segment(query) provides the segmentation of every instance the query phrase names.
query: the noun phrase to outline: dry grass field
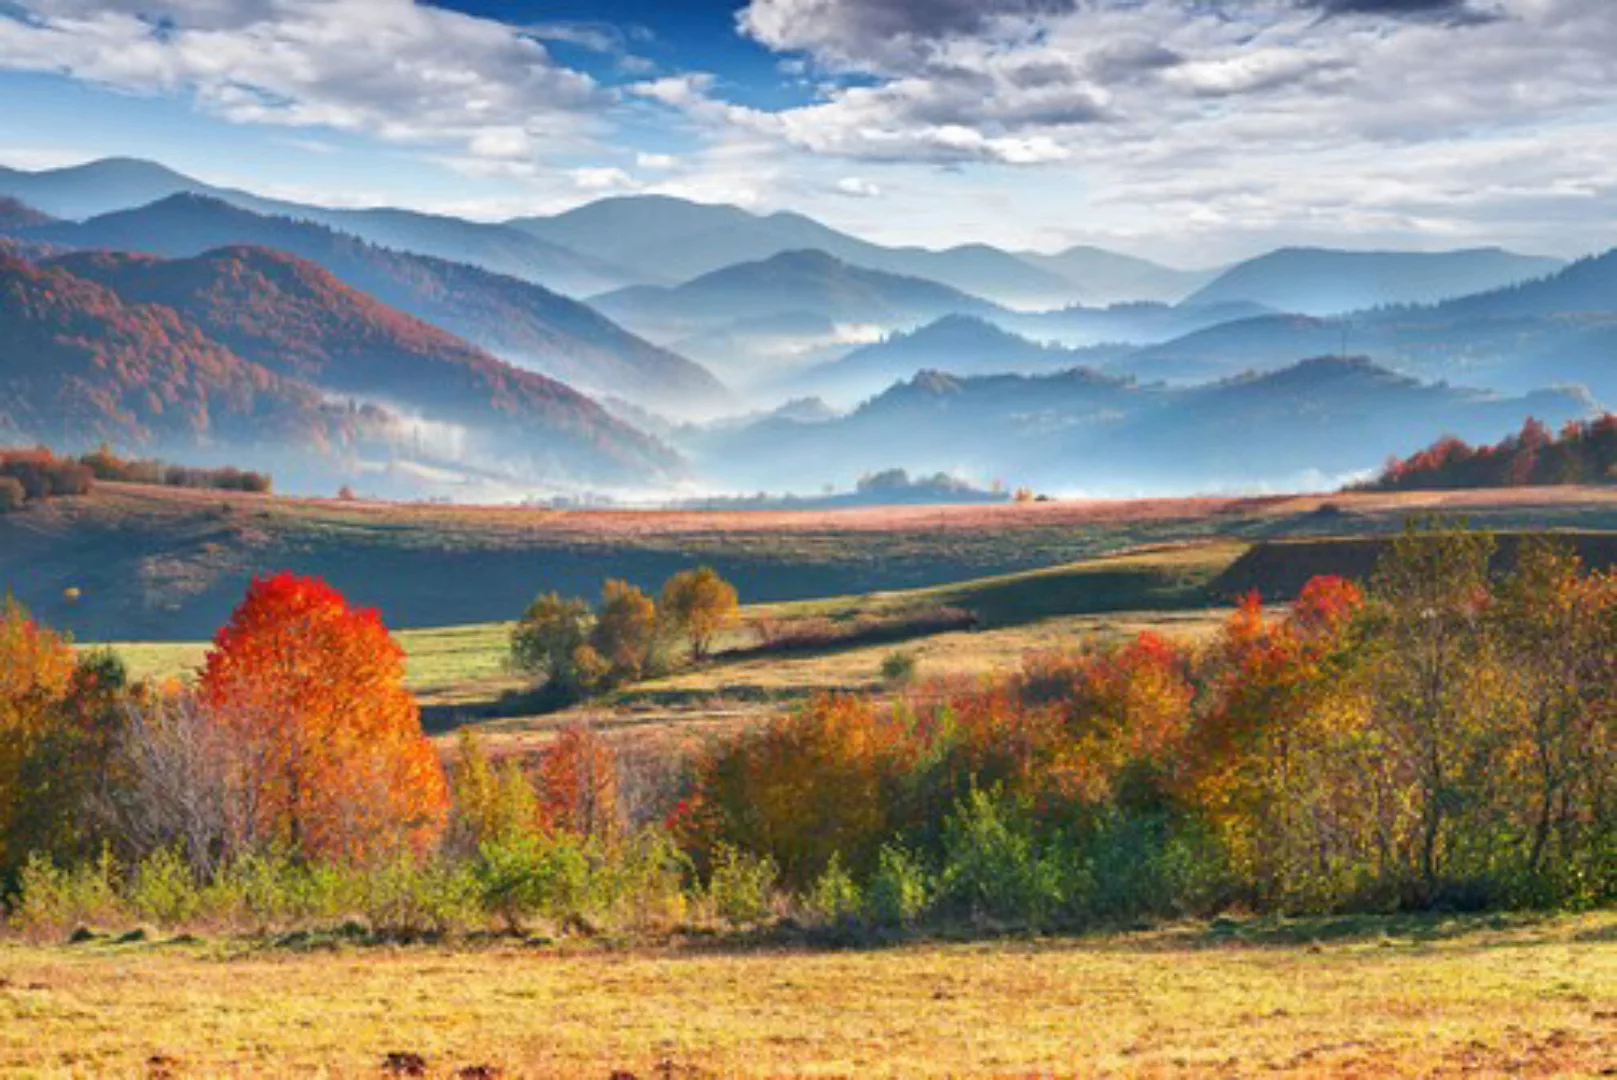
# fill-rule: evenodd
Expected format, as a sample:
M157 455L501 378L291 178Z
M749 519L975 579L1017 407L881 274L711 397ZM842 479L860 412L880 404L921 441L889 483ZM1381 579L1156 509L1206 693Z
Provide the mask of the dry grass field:
M1617 914L1547 919L1366 918L1202 925L1066 939L911 944L858 951L670 945L619 951L591 945L334 946L303 951L248 943L0 944L0 1073L27 1076L375 1076L638 1078L761 1076L1305 1076L1310 1077L1599 1076L1617 1063Z

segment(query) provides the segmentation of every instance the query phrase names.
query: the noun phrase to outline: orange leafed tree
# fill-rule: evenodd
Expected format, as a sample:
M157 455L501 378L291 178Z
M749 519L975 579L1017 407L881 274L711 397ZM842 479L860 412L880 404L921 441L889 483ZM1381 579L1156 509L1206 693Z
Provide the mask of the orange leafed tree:
M22 779L28 757L56 724L62 723L75 672L74 654L67 641L36 623L8 596L0 604L0 872L20 861L25 852L11 850L20 818L28 810L31 793L23 789Z
M285 844L314 859L363 859L407 849L421 853L431 848L443 829L449 800L440 760L421 730L417 704L404 685L404 656L375 611L351 608L341 594L321 580L284 574L255 580L208 655L201 682L202 697L217 719L236 736L251 826L256 837Z

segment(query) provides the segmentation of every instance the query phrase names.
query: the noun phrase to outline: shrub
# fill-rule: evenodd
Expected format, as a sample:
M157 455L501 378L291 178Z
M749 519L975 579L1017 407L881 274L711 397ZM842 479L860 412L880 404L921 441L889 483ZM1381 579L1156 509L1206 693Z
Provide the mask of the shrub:
M648 827L606 848L601 854L591 892L598 910L623 923L636 927L663 926L681 921L686 915L685 883L691 876L693 865L671 836L662 829Z
M462 728L457 736L456 758L449 772L453 806L449 836L451 849L463 853L473 853L484 843L517 839L537 832L544 820L537 793L521 763L514 757L497 766L490 761L481 742L470 728Z
M472 872L464 866L438 861L420 862L406 855L400 855L364 873L362 910L372 932L387 937L412 939L430 936L441 937L473 925L478 919L478 884Z
M834 855L828 866L814 884L807 897L806 909L812 918L824 925L837 925L857 920L863 913L863 900L857 884L844 867L839 856Z
M213 896L209 905L227 917L257 933L336 921L357 903L355 876L332 864L301 862L281 849L247 853L224 865L210 882L209 889Z
M943 865L939 880L939 900L974 918L985 917L1003 921L1019 921L1036 926L1046 922L1062 900L1059 870L1053 862L1040 856L1025 810L987 792L973 791L946 823Z
M907 685L915 679L920 659L914 651L898 650L887 654L881 662L880 669L882 679L888 684L895 687Z
M28 500L44 500L55 497L85 495L91 490L94 476L89 468L73 460L55 457L50 450L41 447L33 449L0 449L0 475L15 479L23 488Z
M821 874L838 853L857 871L866 871L891 829L890 792L903 768L893 749L903 730L883 718L872 703L849 696L819 697L797 713L748 732L719 748L699 769L696 800L701 809L692 843L699 851L727 843L771 858L791 885L804 888Z
M713 853L707 896L716 915L737 926L762 921L771 913L774 889L779 875L775 862L767 857L759 857L729 845L720 845Z
M922 863L903 848L887 845L880 850L877 866L866 891L867 910L871 918L879 924L892 927L908 927L914 925L925 913L931 901L931 880Z
M11 922L24 932L36 936L60 936L77 927L121 922L128 916L119 900L115 863L110 851L103 851L98 858L78 863L69 868L60 867L43 854L36 853L28 857L20 872L18 894L11 909Z
M499 920L509 932L520 933L532 918L542 916L556 919L584 914L589 904L590 864L579 841L563 833L552 837L526 836L482 845L474 873L481 908Z
M198 883L194 870L177 848L166 848L152 853L139 863L131 872L127 895L127 903L140 918L168 927L185 925L193 921L204 909L206 898Z

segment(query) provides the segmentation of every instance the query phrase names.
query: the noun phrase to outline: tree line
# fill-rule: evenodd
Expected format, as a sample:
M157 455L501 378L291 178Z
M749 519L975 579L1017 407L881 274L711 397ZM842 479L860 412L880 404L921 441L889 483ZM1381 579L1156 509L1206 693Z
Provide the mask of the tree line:
M0 513L21 509L26 503L89 494L96 480L218 490L269 493L274 485L270 475L229 466L209 468L172 464L153 459L122 459L106 445L76 459L57 455L47 447L19 448L0 448Z
M1449 435L1406 459L1391 459L1377 478L1362 486L1365 490L1409 490L1617 483L1617 415L1607 413L1595 419L1570 422L1553 435L1543 423L1529 417L1521 431L1491 446L1475 446Z

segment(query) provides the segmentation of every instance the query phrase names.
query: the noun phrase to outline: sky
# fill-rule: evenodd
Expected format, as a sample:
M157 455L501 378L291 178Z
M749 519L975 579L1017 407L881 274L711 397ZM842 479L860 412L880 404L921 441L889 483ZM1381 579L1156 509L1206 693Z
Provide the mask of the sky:
M1088 242L1189 266L1210 265L1286 244L1439 249L1489 244L1570 257L1617 243L1617 0L442 0L0 0L0 164L36 169L112 155L149 157L207 181L331 205L400 205L489 219L558 211L605 196L657 192L768 211L791 208L876 241L942 246L978 241L1047 252Z

